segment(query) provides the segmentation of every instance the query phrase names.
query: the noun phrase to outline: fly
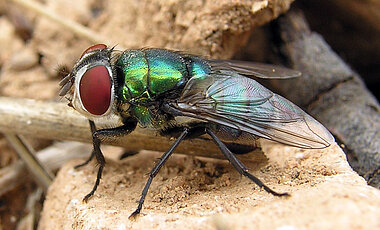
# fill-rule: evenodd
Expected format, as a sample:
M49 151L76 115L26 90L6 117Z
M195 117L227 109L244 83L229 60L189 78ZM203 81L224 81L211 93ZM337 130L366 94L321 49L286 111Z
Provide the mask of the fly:
M225 60L208 60L195 56L163 49L144 49L117 51L101 43L86 49L71 71L60 83L61 88L60 96L66 96L74 109L88 118L93 138L93 150L89 159L77 167L85 165L95 157L99 165L96 181L92 190L84 198L85 202L95 193L106 161L100 149L101 139L106 138L114 138L131 133L137 125L155 130L161 135L177 138L169 150L165 152L150 173L137 207L130 217L135 217L140 212L152 180L182 140L196 138L206 135L210 137L224 155L239 173L247 177L266 191L276 196L285 196L289 194L274 191L249 172L242 162L234 155L240 151L236 146L253 146L256 139L264 138L296 147L314 149L327 147L334 142L334 138L325 127L288 100L268 90L252 78L290 78L299 76L300 72L277 66L239 61ZM123 125L115 128L97 130L93 119L106 117L117 114Z

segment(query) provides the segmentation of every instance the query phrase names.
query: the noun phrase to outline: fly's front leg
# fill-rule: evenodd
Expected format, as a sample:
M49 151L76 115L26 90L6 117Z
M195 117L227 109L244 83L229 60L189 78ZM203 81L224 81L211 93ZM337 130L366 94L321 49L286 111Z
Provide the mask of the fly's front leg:
M92 160L95 155L95 154L94 150L93 150L89 158L84 162L80 164L74 166L74 169L77 169L86 165Z
M96 130L96 127L93 121L89 121L92 133L93 141L93 149L92 153L90 157L85 163L87 163L95 156L96 159L99 166L96 181L94 185L92 190L84 197L83 201L87 202L88 199L93 195L97 188L100 182L102 172L106 162L100 148L101 141L102 139L111 137L115 138L123 135L127 135L128 134L134 130L137 124L137 122L136 121L132 121L128 123L126 123L122 126L110 129L106 129ZM85 165L83 164L78 167Z
M86 165L92 160L95 155L95 149L94 147L89 158L84 162L78 165L74 166L75 169L77 169ZM89 120L89 121L91 132L93 139L93 144L94 142L94 133L96 132L96 128L94 122L93 122Z

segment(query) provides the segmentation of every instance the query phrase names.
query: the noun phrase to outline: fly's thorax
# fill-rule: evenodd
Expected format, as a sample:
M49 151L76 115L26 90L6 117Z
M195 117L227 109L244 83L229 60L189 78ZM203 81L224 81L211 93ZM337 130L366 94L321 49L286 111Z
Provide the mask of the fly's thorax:
M141 126L146 127L152 127L158 129L169 126L176 122L173 117L161 111L158 107L163 101L176 100L180 97L183 89L189 79L195 76L204 76L211 72L211 68L206 60L194 56L186 55L168 50L160 49L142 49L140 50L129 50L122 53L119 57L115 64L115 68L117 77L121 81L116 84L121 87L118 90L118 110L121 111L122 116L131 116L136 118ZM128 110L126 110L125 104L129 104Z
M108 49L105 45L96 45L91 47L85 51L80 59L73 68L71 74L74 87L71 92L72 94L71 103L74 108L83 115L92 120L97 118L109 116L113 108L115 94L114 93L114 86L113 73L110 61L112 50Z
M168 50L158 49L144 49L140 50L131 50L123 52L116 63L117 74L121 76L124 80L123 88L120 92L121 100L128 101L135 98L140 98L144 95L148 98L152 98L179 87L183 87L189 76L187 65L185 59L180 54Z

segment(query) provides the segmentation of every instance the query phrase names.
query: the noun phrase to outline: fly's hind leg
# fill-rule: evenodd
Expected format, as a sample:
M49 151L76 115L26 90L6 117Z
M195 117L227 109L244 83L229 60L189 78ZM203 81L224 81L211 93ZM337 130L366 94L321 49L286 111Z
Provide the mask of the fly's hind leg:
M92 133L93 141L93 150L90 157L87 161L80 165L75 167L80 167L88 163L95 156L96 159L99 166L96 181L94 185L92 190L84 197L83 201L87 202L87 201L94 193L99 185L103 169L106 163L103 155L100 148L101 140L105 138L111 138L109 137L115 138L123 135L127 135L135 129L137 122L133 120L129 122L125 122L124 125L115 128L107 129L96 130L96 127L93 121L89 121Z
M149 188L151 183L153 179L170 156L183 139L184 139L188 136L189 132L188 128L184 128L181 134L167 152L164 153L161 157L159 161L154 167L149 174L149 177L145 185L140 198L137 209L129 216L129 219L132 219L136 217L140 212Z
M289 194L287 193L279 193L274 191L267 186L260 180L256 177L249 173L247 169L240 160L236 158L236 157L226 146L209 128L206 128L207 135L208 134L209 134L215 143L226 157L229 161L240 174L245 176L247 177L259 186L259 187L264 188L264 190L276 196L289 196Z

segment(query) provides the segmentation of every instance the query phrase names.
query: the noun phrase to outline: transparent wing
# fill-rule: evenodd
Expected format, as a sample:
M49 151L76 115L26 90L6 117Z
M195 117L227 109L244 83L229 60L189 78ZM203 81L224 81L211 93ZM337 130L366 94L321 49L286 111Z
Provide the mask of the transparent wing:
M250 62L233 60L208 60L213 70L218 70L235 71L243 75L250 76L254 76L259 78L268 79L284 79L293 78L301 76L301 72L283 67L267 64Z
M256 136L272 140L286 144L302 148L323 148L328 146L335 141L327 129L317 121L303 111L298 107L283 97L272 92L261 85L254 80L240 75L235 72L227 71L219 71L203 77L194 77L188 82L180 99L172 106L181 111L186 116L193 117L250 133Z

